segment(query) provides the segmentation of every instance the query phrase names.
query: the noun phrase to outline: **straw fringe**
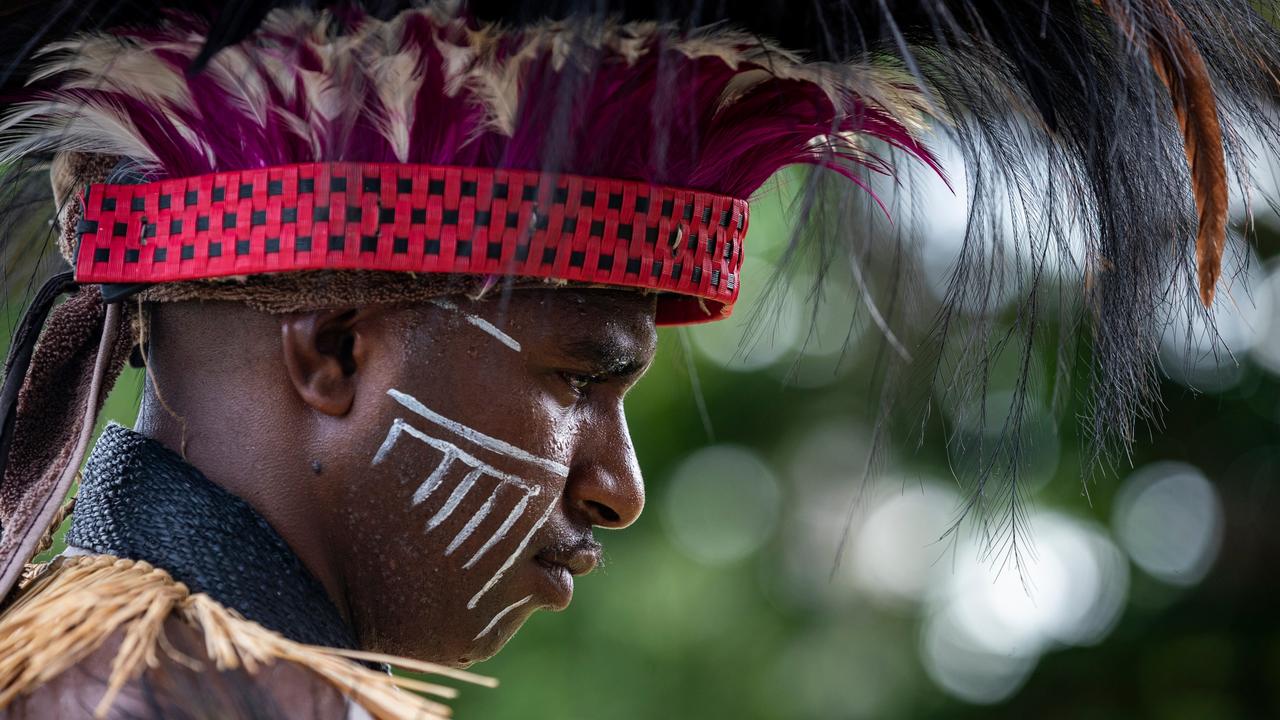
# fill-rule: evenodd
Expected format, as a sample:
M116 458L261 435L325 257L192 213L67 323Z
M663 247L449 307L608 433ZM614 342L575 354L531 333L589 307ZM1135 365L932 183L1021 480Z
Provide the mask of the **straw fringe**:
M87 658L110 637L123 630L123 639L113 662L106 692L95 710L96 717L104 717L123 688L146 669L160 666L161 656L193 669L206 669L209 661L219 671L241 669L251 674L278 661L291 662L314 673L379 720L449 718L449 706L413 693L423 693L446 699L457 697L455 689L432 683L380 673L363 666L356 661L384 662L410 670L493 687L495 680L442 666L374 653L319 647L297 643L246 619L203 594L193 594L164 571L145 562L97 555L59 559L33 572L15 601L0 617L0 710L6 707L17 697L31 692ZM187 656L172 648L164 634L164 622L173 615L203 634L207 662Z

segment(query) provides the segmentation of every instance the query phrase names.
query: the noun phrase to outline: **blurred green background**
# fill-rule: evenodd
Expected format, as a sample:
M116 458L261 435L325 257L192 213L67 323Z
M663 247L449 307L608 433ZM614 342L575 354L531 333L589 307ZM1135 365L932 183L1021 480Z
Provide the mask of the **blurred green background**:
M1172 318L1165 348L1164 427L1142 426L1132 454L1084 481L1086 448L1076 423L1085 410L1079 385L1056 407L1042 387L1034 392L1026 425L1026 508L1018 554L1010 553L998 514L991 525L969 522L947 535L972 487L964 447L992 440L1000 423L973 424L972 401L934 393L935 412L921 434L901 431L921 421L921 405L903 400L889 405L885 456L867 464L880 407L875 371L906 362L890 352L866 314L810 313L807 281L775 290L766 323L750 322L787 237L784 209L790 190L786 178L753 204L752 242L740 308L732 321L712 326L663 330L658 360L628 400L628 416L648 486L648 509L634 527L605 535L607 566L579 582L569 611L535 616L499 656L475 669L502 679L498 691L466 688L455 706L457 718L595 720L682 718L792 719L1025 717L1206 719L1280 716L1280 624L1275 620L1280 504L1275 479L1280 460L1280 282L1268 259L1279 246L1272 216L1260 217L1257 255L1238 250L1241 270L1219 302L1218 330L1235 355L1215 353L1204 329ZM940 287L954 258L961 188L955 196L924 188L921 216L923 296ZM142 376L128 369L103 416L129 425L135 416ZM985 408L997 415L1010 396L1017 365L1004 357L993 369ZM837 277L831 309L858 306L857 292ZM1059 347L1046 342L1033 361L1051 369ZM996 305L995 328L1011 320L1009 306ZM928 385L907 373L908 392Z

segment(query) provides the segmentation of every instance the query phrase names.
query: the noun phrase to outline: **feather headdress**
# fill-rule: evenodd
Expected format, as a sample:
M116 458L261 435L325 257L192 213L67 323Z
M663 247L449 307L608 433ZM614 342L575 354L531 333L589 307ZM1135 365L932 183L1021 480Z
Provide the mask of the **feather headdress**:
M611 253L588 256L611 281L669 270L682 243L701 253L700 232L714 230L711 207L722 210L721 227L745 232L744 201L782 166L814 166L796 211L796 231L782 265L811 257L818 267L849 266L882 331L942 393L982 391L992 359L1013 345L1025 368L1003 436L1017 438L1032 346L1043 338L1047 313L1072 328L1079 307L1092 330L1090 430L1099 441L1131 441L1136 420L1152 412L1159 320L1168 308L1203 313L1221 276L1228 192L1250 193L1249 154L1242 137L1280 138L1272 115L1280 60L1280 35L1253 3L1242 0L1016 0L1009 2L752 3L750 9L619 2L507 3L487 0L406 10L398 3L335 3L330 10L300 9L297 3L232 2L213 7L195 0L159 11L149 3L17 3L8 15L3 158L14 173L51 156L113 157L111 168L58 174L65 196L92 180L157 184L151 195L119 195L140 202L135 215L81 217L76 200L65 203L63 252L69 257L89 238L112 243L110 217L132 241L150 240L177 187L166 182L221 173L256 173L241 200L271 195L282 178L269 170L298 163L381 163L602 178L714 194L673 200L707 218L695 228L639 202L655 226L634 226L669 249L617 262ZM861 203L876 176L943 172L923 141L929 131L950 138L963 157L971 212L963 249L929 340L905 348L912 284L901 279L905 241L862 232ZM140 288L153 300L208 296L221 292L243 299L300 287L286 274L225 284L163 283ZM1017 527L1017 452L1007 461L981 463L973 507L1010 507ZM735 265L706 265L683 284L651 288L731 302ZM537 186L515 218L514 246L498 248L495 262L528 261L518 238L548 231ZM387 208L376 203L343 217L316 213L317 223L350 222L351 240L374 237L369 254L386 259L376 235L395 233L368 219ZM1014 334L993 335L992 319L961 311L989 308L1004 284L1018 297ZM350 272L305 279L308 299L348 296ZM0 555L23 553L10 539L42 523L0 504L6 532ZM309 259L291 269L391 269L383 265L311 263L318 250L287 235L288 250ZM257 225L220 205L216 209L237 249ZM208 276L241 274L219 244L205 248ZM1053 283L1049 256L1075 258L1083 282ZM973 349L954 367L928 351L958 341ZM39 485L7 468L0 499ZM611 214L599 227L616 242L640 243ZM521 275L508 264L466 265L490 278ZM1031 257L1026 273L1002 273L1005 252ZM77 257L80 277L105 282L92 272L95 247ZM602 200L591 195L597 211L617 212L624 200ZM274 252L269 240L243 246L254 257ZM360 255L339 236L332 257ZM104 196L98 193L84 210L106 214ZM899 363L885 363L887 379L904 377ZM722 249L740 262L740 244L713 245ZM385 173L379 180L432 180ZM556 265L580 264L595 248ZM872 193L887 211L898 201ZM119 263L104 244L102 263Z
M726 316L736 293L748 197L781 167L799 163L825 167L864 187L866 172L889 172L888 152L903 152L937 167L918 139L929 105L895 61L813 65L754 36L726 29L690 30L656 22L548 21L514 29L486 24L436 6L400 12L389 19L323 10L279 9L267 15L250 39L221 49L192 71L212 31L198 14L171 12L149 25L83 34L46 45L34 54L27 87L0 121L0 162L14 164L41 155L112 158L132 184L102 184L74 197L93 178L73 169L65 173L62 249L80 280L114 283L140 282L147 300L231 297L277 312L334 303L427 297L443 292L440 285L404 274L359 286L338 270L472 273L642 287L661 292L660 307L681 301L680 311L660 311L659 320L683 322ZM7 507L0 519L9 528L40 527ZM25 478L8 477L18 496ZM693 294L697 303L663 298Z
M680 31L669 24L547 22L517 30L478 25L431 8L404 12L387 21L365 18L344 32L328 11L280 10L268 16L251 43L236 44L215 54L198 73L187 72L204 46L208 28L200 19L175 13L146 30L97 33L47 45L37 55L30 99L11 108L0 127L5 163L33 152L82 152L129 158L146 178L179 177L307 162L389 162L541 170L553 163L560 172L644 181L747 197L780 167L796 163L824 163L860 179L853 166L884 168L888 165L866 148L866 140L878 140L932 162L918 140L929 105L896 63L810 64L752 35L722 30ZM668 148L664 155L636 148L661 135Z

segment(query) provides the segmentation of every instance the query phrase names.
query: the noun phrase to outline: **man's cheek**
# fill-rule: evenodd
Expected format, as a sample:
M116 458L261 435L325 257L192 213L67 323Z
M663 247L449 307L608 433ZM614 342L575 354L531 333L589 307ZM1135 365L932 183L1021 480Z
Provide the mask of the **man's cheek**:
M513 603L504 598L503 588L538 549L535 541L555 510L568 472L567 465L535 454L437 411L412 395L393 388L386 393L398 408L389 421L383 440L370 459L371 473L385 478L395 486L391 496L392 512L401 513L406 536L403 541L420 557L422 569L434 568L430 575L448 574L447 587L430 589L449 611L463 613L463 626L480 628L476 639L494 629L496 613L509 613L534 599L524 594Z

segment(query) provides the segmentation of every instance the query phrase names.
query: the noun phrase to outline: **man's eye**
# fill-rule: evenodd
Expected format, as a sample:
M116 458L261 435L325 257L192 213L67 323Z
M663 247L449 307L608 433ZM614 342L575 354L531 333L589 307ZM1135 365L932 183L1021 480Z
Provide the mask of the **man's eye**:
M583 393L591 385L598 382L599 378L592 376L566 372L561 374L568 385L577 393Z

